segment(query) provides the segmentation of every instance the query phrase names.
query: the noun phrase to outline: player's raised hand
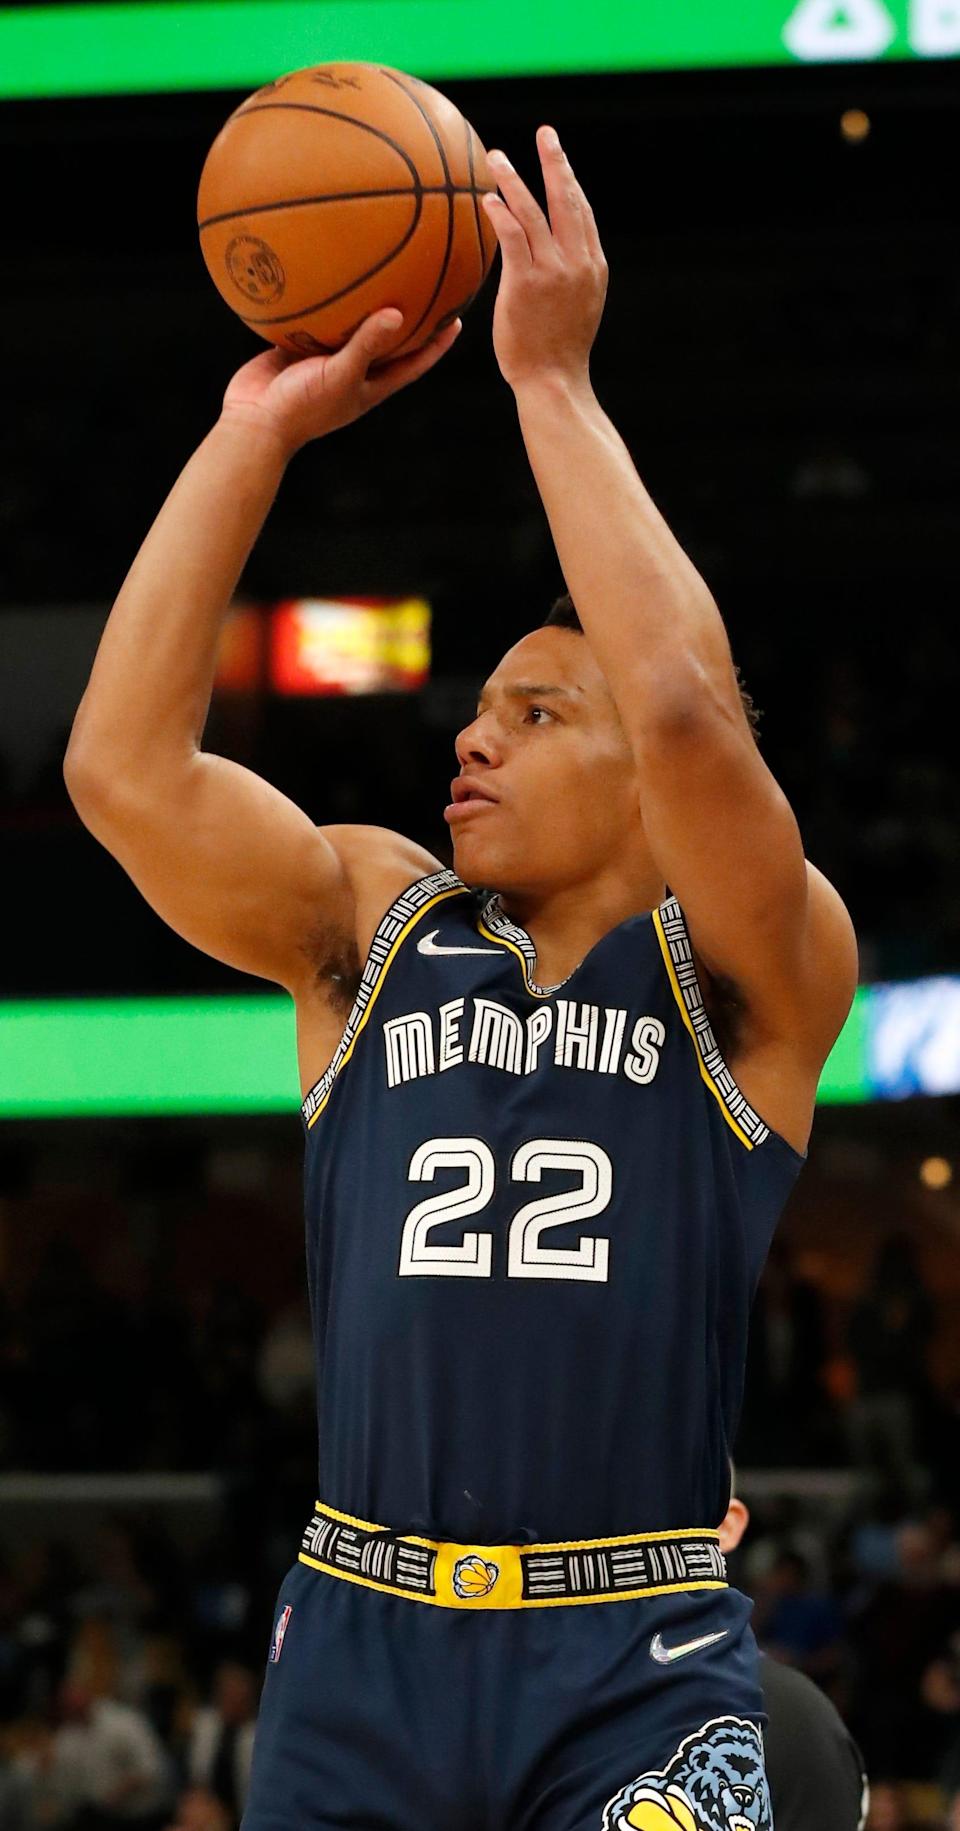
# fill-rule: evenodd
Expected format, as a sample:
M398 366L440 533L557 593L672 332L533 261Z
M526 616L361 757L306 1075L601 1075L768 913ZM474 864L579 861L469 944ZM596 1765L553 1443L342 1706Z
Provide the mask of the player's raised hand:
M397 308L386 308L365 319L342 349L329 356L296 357L276 348L262 352L242 367L233 378L224 397L222 418L246 420L272 434L289 457L305 444L349 424L432 369L453 344L462 325L457 318L427 344L413 353L390 361L390 353L403 339L403 317Z
M589 374L589 356L600 322L606 295L608 270L590 205L552 128L545 126L538 129L537 140L548 209L548 217L502 152L494 151L487 156L502 196L486 195L483 202L501 247L502 269L494 316L494 348L504 377L514 389L530 378L550 373L582 379Z

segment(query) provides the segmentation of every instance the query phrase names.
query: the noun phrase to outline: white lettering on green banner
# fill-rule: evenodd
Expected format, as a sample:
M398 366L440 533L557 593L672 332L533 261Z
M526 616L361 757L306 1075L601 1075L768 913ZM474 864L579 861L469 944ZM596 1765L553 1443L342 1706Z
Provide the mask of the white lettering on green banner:
M783 39L788 49L798 58L812 62L854 61L878 58L890 47L896 35L896 23L880 0L806 0L801 0L784 27Z
M793 55L804 62L823 63L879 59L893 47L902 29L885 0L799 0L782 31L783 43ZM910 52L920 57L945 57L960 54L960 0L910 0L906 21L906 40Z
M911 48L921 55L934 57L960 54L960 0L914 0L910 25Z

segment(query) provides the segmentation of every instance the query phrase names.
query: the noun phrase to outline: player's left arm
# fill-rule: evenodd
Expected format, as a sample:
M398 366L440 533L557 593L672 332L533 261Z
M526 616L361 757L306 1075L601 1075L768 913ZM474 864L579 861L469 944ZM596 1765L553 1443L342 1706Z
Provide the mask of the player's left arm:
M483 200L500 240L503 266L493 326L497 359L516 396L521 427L566 581L588 639L612 692L640 775L643 818L653 857L688 918L693 943L712 976L732 983L756 1039L784 1037L803 1052L815 1077L845 1019L857 981L857 951L851 920L836 890L805 860L796 818L757 747L744 712L725 628L710 591L656 509L623 442L593 394L588 361L605 301L607 270L591 208L551 130L537 134L550 220L502 154L491 161L503 198Z

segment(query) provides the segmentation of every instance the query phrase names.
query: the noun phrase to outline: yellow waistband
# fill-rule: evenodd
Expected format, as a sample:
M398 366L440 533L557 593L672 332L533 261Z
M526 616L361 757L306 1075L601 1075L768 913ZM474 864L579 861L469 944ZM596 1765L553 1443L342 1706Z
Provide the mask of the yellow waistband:
M319 1503L303 1537L299 1558L306 1565L365 1587L448 1608L491 1609L567 1606L726 1587L726 1571L716 1529L681 1528L673 1531L527 1545L459 1543L401 1534Z

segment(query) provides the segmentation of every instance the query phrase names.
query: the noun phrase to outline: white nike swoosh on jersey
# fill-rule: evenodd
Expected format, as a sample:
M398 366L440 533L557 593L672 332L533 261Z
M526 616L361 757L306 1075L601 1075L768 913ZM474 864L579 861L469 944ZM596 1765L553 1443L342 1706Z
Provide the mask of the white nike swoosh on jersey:
M486 947L469 947L436 945L435 938L440 929L436 929L429 934L421 938L417 944L418 951L422 954L430 956L471 955L483 954L484 955L498 953L498 949Z
M657 1632L651 1639L649 1650L651 1658L659 1663L668 1664L688 1656L717 1642L728 1635L729 1630L722 1630L695 1639L671 1648L664 1646L661 1634Z

